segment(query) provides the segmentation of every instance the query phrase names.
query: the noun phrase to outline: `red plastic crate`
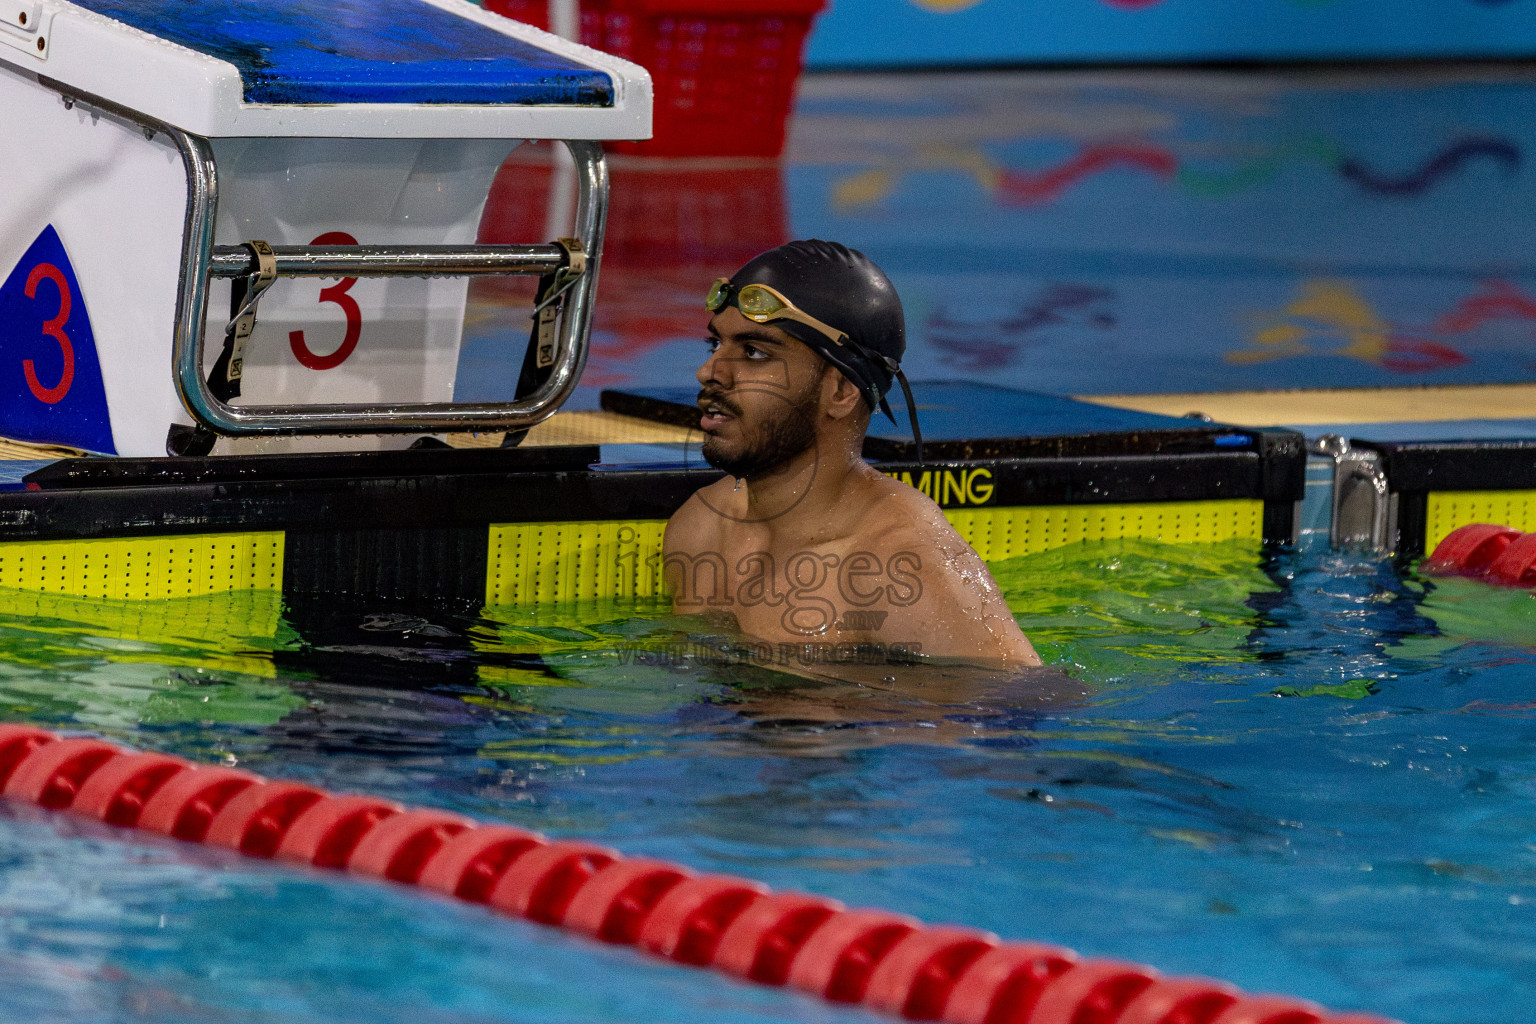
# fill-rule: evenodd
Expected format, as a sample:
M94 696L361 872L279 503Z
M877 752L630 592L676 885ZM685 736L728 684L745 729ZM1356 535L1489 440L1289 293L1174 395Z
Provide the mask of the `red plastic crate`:
M548 0L484 0L483 5L485 9L518 21L548 30Z
M582 43L646 66L655 80L654 138L646 142L613 144L614 152L676 157L777 157L782 153L787 122L801 68L804 42L814 15L823 9L826 0L581 0ZM485 0L486 9L540 27L548 27L548 0Z

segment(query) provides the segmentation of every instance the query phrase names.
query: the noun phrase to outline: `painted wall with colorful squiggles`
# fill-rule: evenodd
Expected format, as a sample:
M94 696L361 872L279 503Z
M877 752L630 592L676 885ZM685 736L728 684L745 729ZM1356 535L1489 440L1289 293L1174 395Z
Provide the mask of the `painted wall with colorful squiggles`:
M910 330L906 369L913 380L966 379L1067 394L1528 381L1536 372L1536 77L1519 67L1472 70L1223 73L1205 71L983 72L955 75L812 75L803 80L786 162L721 172L615 166L614 203L588 381L593 386L671 386L688 379L702 356L703 290L758 251L795 236L834 238L866 251L889 272L901 291ZM503 171L507 199L491 209L514 212L529 186ZM526 327L517 324L507 336L525 344Z
M811 67L938 65L1048 61L1140 61L1262 59L1356 59L1364 57L1483 56L1529 56L1536 51L1536 0L1129 0L833 0L811 38L807 57Z

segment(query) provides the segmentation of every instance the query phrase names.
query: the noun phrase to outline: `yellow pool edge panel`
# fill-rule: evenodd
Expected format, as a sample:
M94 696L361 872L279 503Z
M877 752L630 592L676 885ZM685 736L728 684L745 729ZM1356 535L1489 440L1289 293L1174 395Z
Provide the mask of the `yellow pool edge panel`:
M1208 501L1132 503L1120 504L1033 506L943 510L949 521L985 562L994 562L1053 549L1084 541L1127 539L1157 540L1169 543L1207 543L1246 538L1260 544L1263 536L1263 502L1257 498Z
M150 601L254 590L283 591L284 532L259 532L0 542L0 590L92 599ZM544 605L575 601L660 597L665 583L660 559L665 520L495 523L488 527L485 596L487 605ZM1207 543L1239 538L1262 542L1263 503L1255 498L1208 501L947 509L947 518L985 561L994 562L1090 540L1144 539L1175 543ZM1536 532L1536 489L1429 492L1426 500L1424 551L1430 552L1457 527L1483 521Z
M1427 496L1425 515L1425 555L1432 553L1441 541L1455 529L1473 523L1489 523L1508 526L1524 531L1536 530L1536 490L1432 491Z
M243 590L282 590L284 532L258 532L0 542L0 589L112 600L152 600L192 597Z
M194 597L237 591L283 591L284 532L283 531L0 542L0 591L27 592L91 599L146 601ZM490 524L487 533L485 600L487 605L536 605L621 598L655 598L663 594L664 576L661 557L665 520L596 521ZM1176 543L1207 543L1239 538L1262 543L1263 502L1253 498L1210 501L949 509L945 516L986 561L994 562L1090 540L1145 539Z
M659 597L663 594L664 574L661 557L665 520L491 524L485 594L486 605L526 605ZM1089 540L1144 539L1178 543L1205 543L1248 538L1257 546L1262 543L1263 502L1255 498L1210 501L956 509L944 510L948 519L985 561L993 562Z

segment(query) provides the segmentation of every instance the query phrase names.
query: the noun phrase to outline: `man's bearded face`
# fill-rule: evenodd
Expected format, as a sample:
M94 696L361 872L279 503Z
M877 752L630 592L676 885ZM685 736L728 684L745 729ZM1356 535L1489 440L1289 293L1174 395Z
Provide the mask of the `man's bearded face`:
M763 475L813 447L816 441L815 418L819 409L819 386L809 385L800 396L789 396L765 389L753 395L750 389L734 391L734 396L707 385L698 396L701 405L717 405L729 416L721 428L707 434L701 450L704 458L711 466L738 478L750 478Z
M816 442L823 379L831 366L809 347L774 327L753 323L729 306L711 320L715 349L696 375L699 382L700 429L707 435L701 451L708 464L741 479L763 475L811 449Z

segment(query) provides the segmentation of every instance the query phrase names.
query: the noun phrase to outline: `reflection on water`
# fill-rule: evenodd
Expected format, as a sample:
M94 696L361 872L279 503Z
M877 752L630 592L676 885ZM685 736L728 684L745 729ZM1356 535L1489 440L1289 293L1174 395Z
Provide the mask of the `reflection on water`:
M1280 588L1263 570L1261 559L1250 543L1242 540L1203 545L1170 545L1152 541L1131 540L1074 546L1013 559L991 566L1008 601L1047 663L1080 665L1087 676L1101 681L1124 672L1190 671L1192 666L1214 667L1252 659L1247 640L1257 624L1256 604Z
M487 611L476 617L405 607L277 607L270 595L222 595L151 606L0 594L0 702L5 715L328 786L456 810L833 896L1028 937L1426 1022L1511 1020L1534 994L1536 854L1531 845L1533 608L1531 596L1461 580L1423 580L1381 561L1324 552L1262 555L1243 543L1175 546L1132 541L1086 543L991 566L1017 616L1057 672L1029 679L978 679L946 666L894 665L865 680L825 664L755 664L705 621L674 617L659 601ZM395 890L229 860L24 809L0 809L0 976L0 1015L22 1016L53 997L72 1019L382 1019L593 1020L846 1019L846 1013L660 966ZM571 973L614 980L570 992Z

